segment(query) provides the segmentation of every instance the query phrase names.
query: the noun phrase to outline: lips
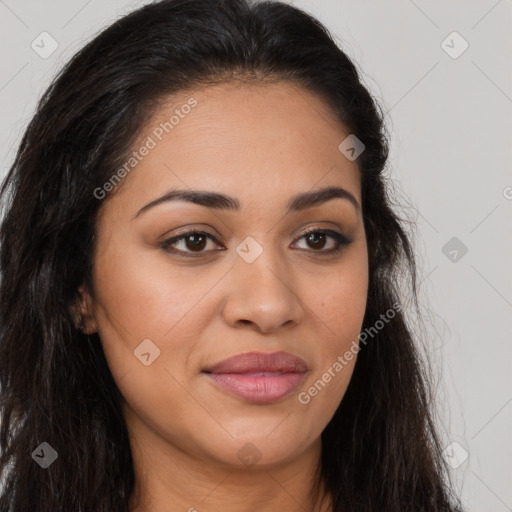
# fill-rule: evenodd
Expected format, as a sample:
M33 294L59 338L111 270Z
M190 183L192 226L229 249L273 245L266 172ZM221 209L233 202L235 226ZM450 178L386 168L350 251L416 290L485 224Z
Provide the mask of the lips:
M289 394L298 387L305 377L308 368L304 360L285 352L266 353L252 352L232 357L218 363L202 371L217 387L230 394L252 403L272 403L280 400Z

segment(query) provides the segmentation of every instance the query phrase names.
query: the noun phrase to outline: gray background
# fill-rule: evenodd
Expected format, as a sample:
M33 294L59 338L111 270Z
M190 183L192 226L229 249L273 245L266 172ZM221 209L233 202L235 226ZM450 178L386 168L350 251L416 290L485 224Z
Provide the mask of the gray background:
M512 346L511 342L512 322L512 183L511 162L512 122L511 0L442 1L398 0L391 2L340 0L287 0L317 16L334 33L344 49L362 68L366 84L383 104L393 138L389 170L398 194L408 205L403 214L417 221L415 240L422 282L421 298L425 307L430 353L439 369L439 413L447 456L453 468L453 477L469 512L512 512ZM25 126L34 112L36 100L63 63L100 29L144 2L120 0L0 0L0 103L0 172L2 176L10 165ZM59 46L48 58L43 58L31 48L32 41L42 46L40 33L47 31ZM48 38L43 48L51 48ZM466 43L470 46L459 56Z

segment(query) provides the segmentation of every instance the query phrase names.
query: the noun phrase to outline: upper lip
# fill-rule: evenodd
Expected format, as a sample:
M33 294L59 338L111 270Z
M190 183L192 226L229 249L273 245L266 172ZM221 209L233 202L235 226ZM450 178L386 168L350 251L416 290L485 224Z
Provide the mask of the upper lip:
M283 351L270 353L255 352L245 353L233 356L203 370L208 373L227 374L238 374L256 372L306 373L307 366L304 360L298 357Z

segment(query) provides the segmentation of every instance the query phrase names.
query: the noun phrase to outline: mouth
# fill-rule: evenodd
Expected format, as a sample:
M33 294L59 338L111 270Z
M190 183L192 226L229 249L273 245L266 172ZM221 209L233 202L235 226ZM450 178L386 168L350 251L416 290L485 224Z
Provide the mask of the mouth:
M303 381L308 370L306 363L300 358L285 352L266 353L252 352L233 356L202 371L219 389L248 402L264 404L276 402L291 394Z

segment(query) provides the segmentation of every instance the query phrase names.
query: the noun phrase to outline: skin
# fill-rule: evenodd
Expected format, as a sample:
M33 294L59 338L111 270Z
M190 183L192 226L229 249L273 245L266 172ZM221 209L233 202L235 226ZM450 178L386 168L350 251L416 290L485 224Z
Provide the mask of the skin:
M94 259L93 292L83 289L82 307L88 332L99 333L110 368L125 401L123 406L132 449L137 485L130 504L136 512L190 511L211 512L331 511L332 504L316 471L320 460L322 431L332 417L347 388L355 362L355 357L306 405L299 402L298 393L311 387L351 345L360 332L366 305L368 280L367 247L361 210L346 199L335 198L301 211L285 214L285 207L291 196L330 186L344 187L361 205L360 174L355 162L349 161L337 148L349 133L333 116L321 99L295 84L277 83L231 83L211 86L174 96L156 114L140 135L141 142L192 96L199 102L131 172L101 206ZM272 404L254 404L225 392L210 381L202 369L236 354L255 351L269 353L282 350L302 358L309 366L303 383L293 393ZM174 188L220 192L240 201L240 211L219 210L183 201L167 201L136 215L142 207ZM199 254L185 238L171 246L195 257L172 253L160 244L186 226L206 231L219 241L207 239ZM310 241L302 235L307 228L330 229L345 234L353 241L337 254L323 254L338 243L331 237ZM254 262L248 263L235 252L238 245L250 235L264 250ZM159 348L160 356L146 367L133 352L147 338ZM260 458L255 465L242 462L238 454L248 452Z

